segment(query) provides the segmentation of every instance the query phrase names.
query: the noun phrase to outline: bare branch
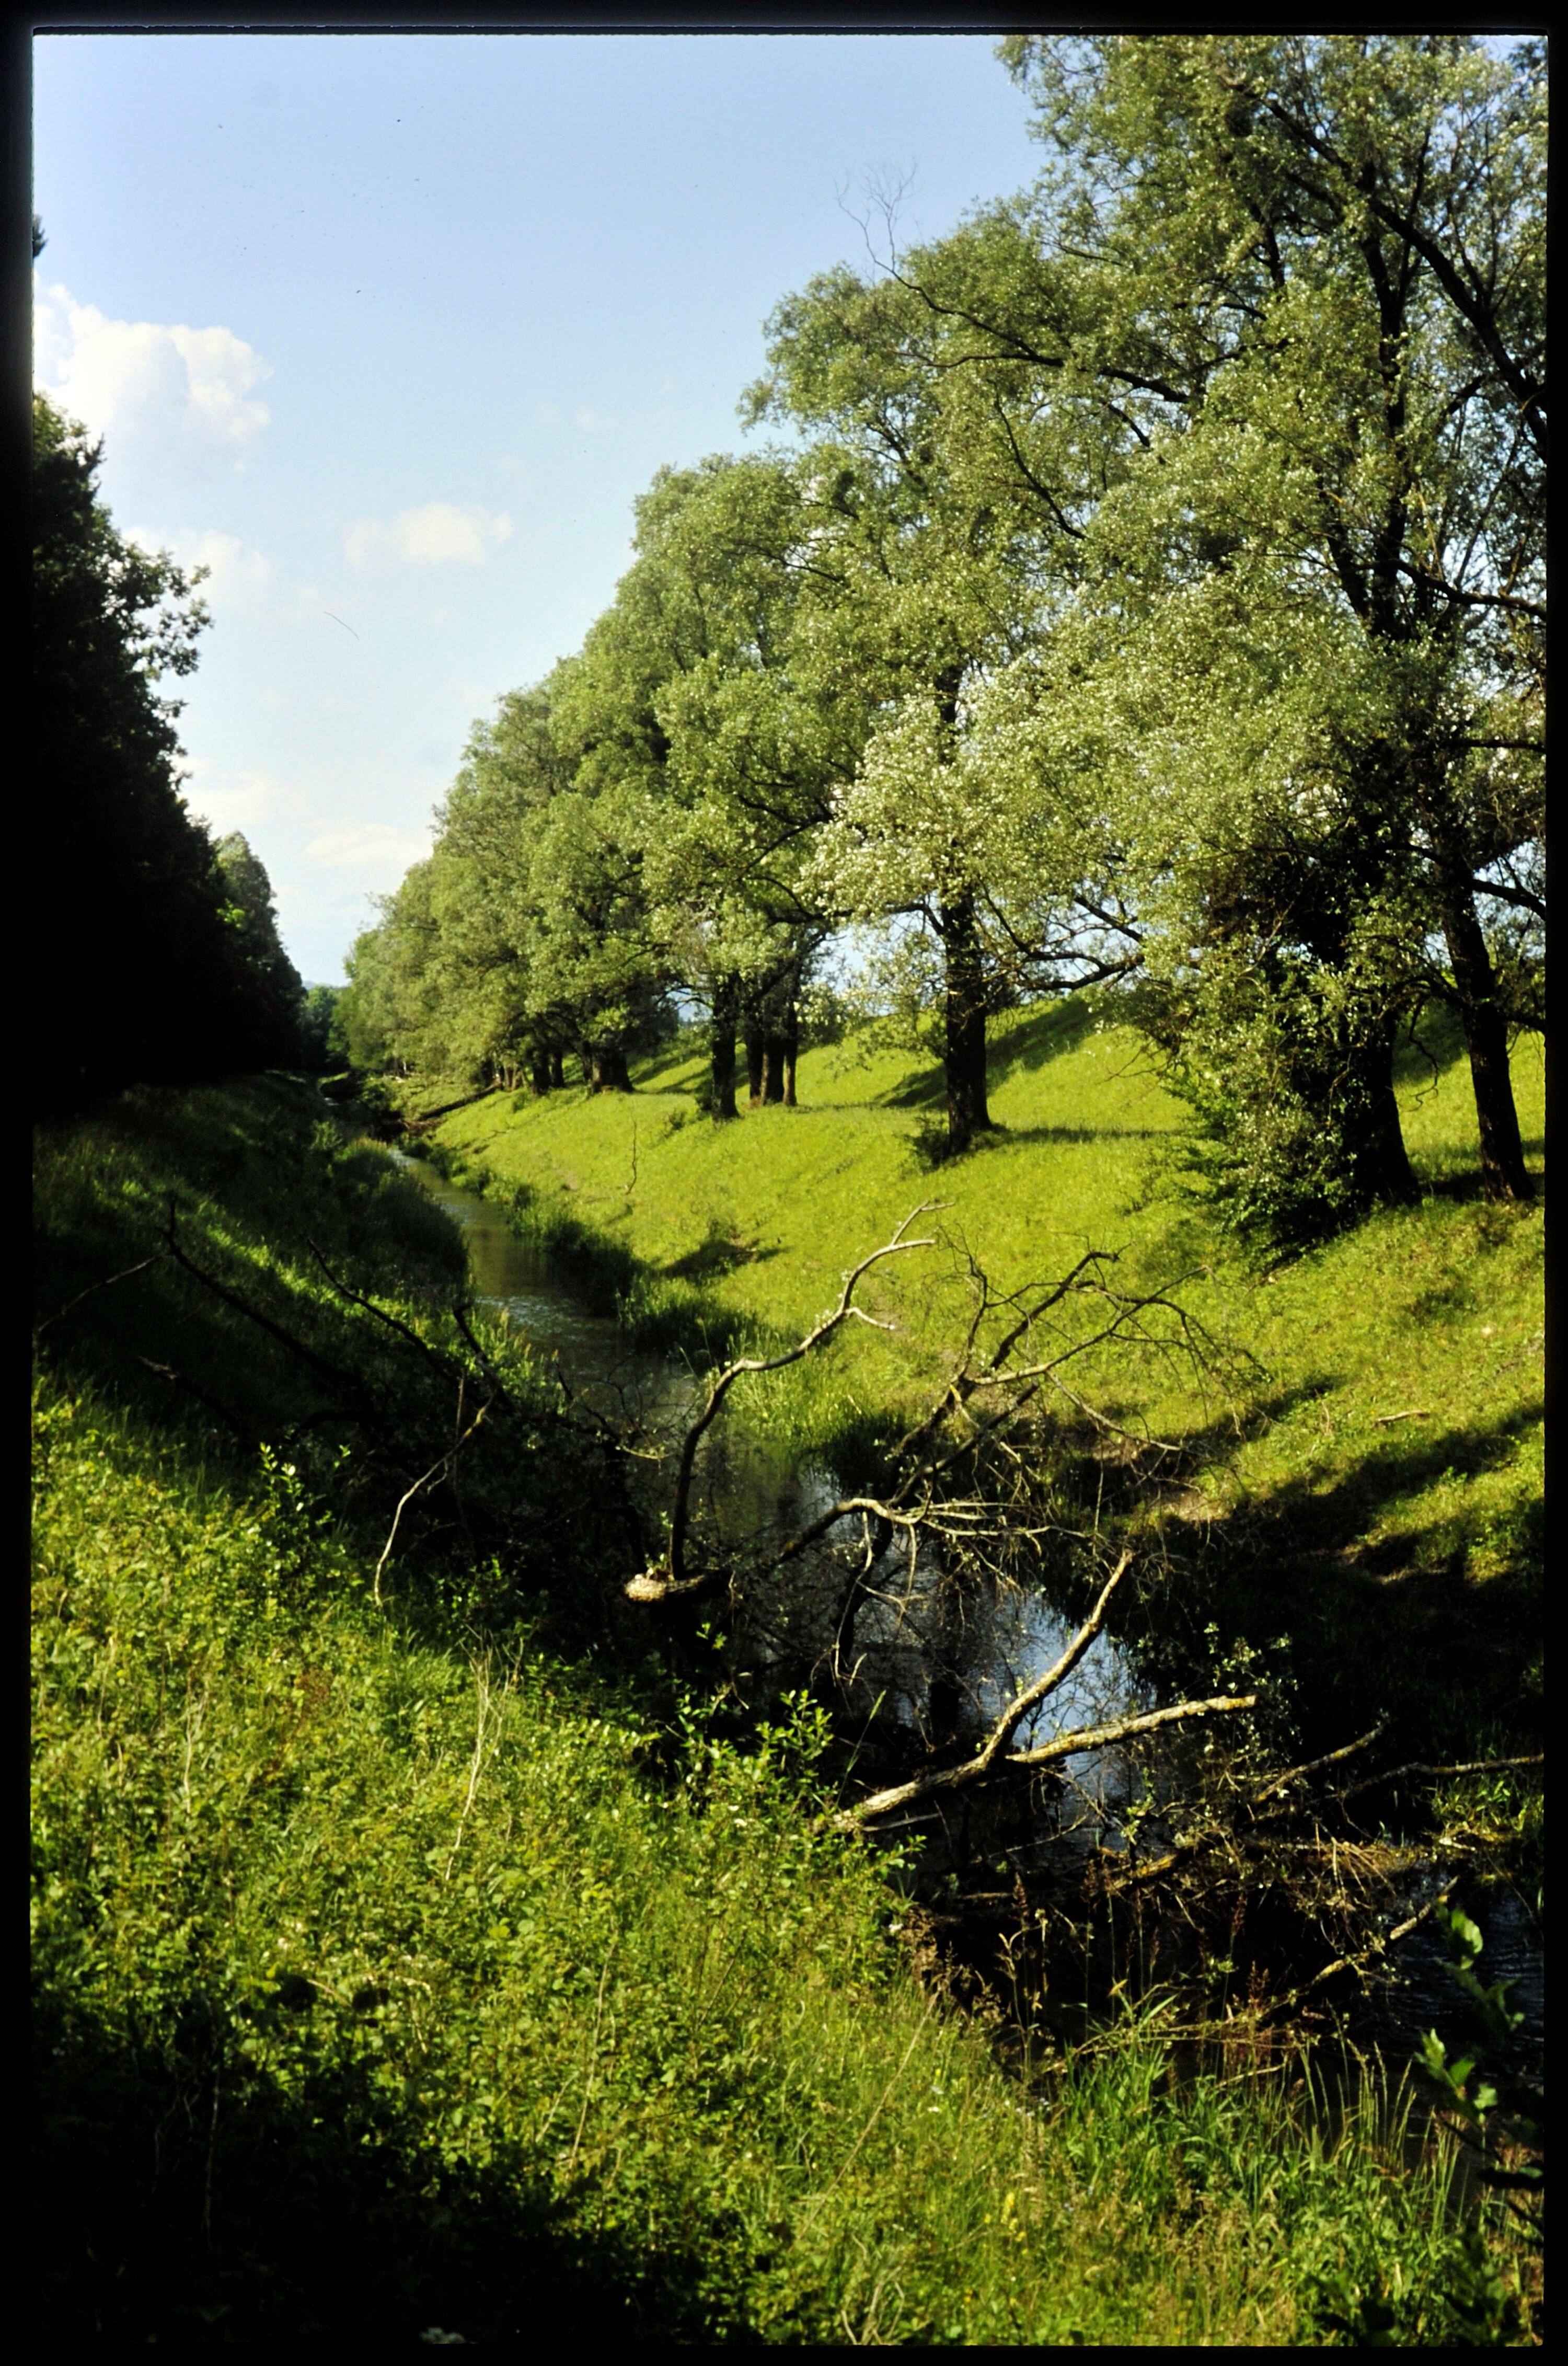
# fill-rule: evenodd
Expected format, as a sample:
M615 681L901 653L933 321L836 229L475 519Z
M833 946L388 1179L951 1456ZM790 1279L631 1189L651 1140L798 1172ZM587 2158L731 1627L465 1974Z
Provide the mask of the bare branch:
M1172 1724L1205 1716L1247 1710L1257 1706L1258 1695L1184 1701L1158 1710L1133 1714L1098 1726L1074 1729L1033 1749L1002 1755L987 1743L980 1753L958 1766L921 1775L871 1796L847 1811L840 1820L850 1828L945 1791L964 1787L1000 1767L1005 1769L1032 1768L1052 1763L1079 1753L1099 1750Z
M35 1340L55 1324L62 1321L88 1297L143 1272L163 1261L168 1251L160 1250L139 1263L88 1285L63 1306L38 1325L34 1333Z
M452 1470L462 1447L478 1427L490 1408L489 1401L479 1409L468 1428L448 1450L407 1489L397 1504L389 1532L374 1572L372 1599L378 1607L382 1602L381 1584L382 1575L392 1552L403 1512L411 1502L426 1487Z
M650 1569L631 1581L625 1590L628 1599L649 1604L710 1589L713 1573L694 1576L687 1569L685 1553L693 1472L699 1442L713 1423L729 1389L743 1376L781 1370L802 1359L852 1316L886 1329L852 1303L854 1290L866 1272L881 1260L901 1253L934 1245L934 1237L906 1239L908 1226L919 1216L943 1203L924 1200L908 1213L888 1242L870 1253L845 1276L839 1304L792 1347L773 1358L741 1358L724 1368L712 1381L704 1411L686 1431L679 1458L667 1569Z

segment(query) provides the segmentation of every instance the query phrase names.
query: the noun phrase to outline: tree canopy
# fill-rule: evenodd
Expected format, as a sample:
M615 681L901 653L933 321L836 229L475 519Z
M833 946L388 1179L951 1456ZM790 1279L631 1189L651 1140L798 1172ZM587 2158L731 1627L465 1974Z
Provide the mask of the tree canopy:
M240 836L218 847L187 811L179 786L178 705L159 685L191 671L205 615L196 586L165 555L148 553L118 535L96 487L101 447L41 397L33 399L33 664L37 731L32 783L44 878L57 899L54 974L38 1006L33 1045L36 1103L58 1109L132 1081L180 1081L298 1058L300 985L277 940L267 875Z
M1276 1238L1309 1236L1413 1186L1392 1086L1398 1036L1434 998L1454 1009L1469 1052L1485 1189L1502 1198L1529 1193L1506 1065L1510 1030L1540 1023L1544 665L1544 68L1538 42L1496 51L1470 35L1018 36L1000 53L1032 110L1045 162L1036 185L933 242L901 251L892 209L877 260L825 273L778 305L743 417L788 431L784 449L661 471L637 506L634 562L579 652L477 728L434 848L355 953L351 1035L409 1065L556 1079L568 1052L604 1087L677 1006L709 1016L714 1115L733 1113L737 1030L748 1035L753 1097L783 1097L810 964L846 923L868 924L940 1020L953 1151L986 1126L986 1017L1004 1000L1090 985L1124 994L1190 1105L1206 1185L1237 1223Z

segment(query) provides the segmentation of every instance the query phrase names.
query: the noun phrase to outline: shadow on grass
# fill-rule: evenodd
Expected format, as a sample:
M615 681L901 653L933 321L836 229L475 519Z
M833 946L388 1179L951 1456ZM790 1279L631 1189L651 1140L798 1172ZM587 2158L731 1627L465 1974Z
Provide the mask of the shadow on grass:
M1001 1039L993 1038L987 1056L988 1081L993 1087L1008 1080L1018 1070L1034 1073L1060 1055L1077 1048L1094 1029L1094 1016L1082 1002L1070 998L1041 1007L1035 1014L1013 1027Z
M333 2340L358 2352L367 2341L416 2341L434 2329L468 2342L530 2338L543 2320L570 2321L579 2338L708 2342L737 2331L722 2282L724 2244L695 2226L679 2251L589 2230L596 2214L590 2186L570 2222L547 2191L539 2160L495 2154L473 2162L446 2158L396 2104L373 2063L345 2059L306 2069L290 2087L248 2063L238 2030L194 1996L159 2043L113 2032L70 2003L45 1994L35 2011L36 2140L32 2177L38 2330L47 2338L170 2343Z
M1181 1673L1206 1619L1259 1647L1287 1633L1303 1734L1310 1743L1364 1729L1386 1713L1415 1752L1471 1756L1479 1730L1533 1738L1540 1712L1526 1674L1538 1650L1543 1548L1540 1505L1522 1507L1490 1542L1505 1560L1503 1572L1483 1583L1468 1574L1469 1543L1461 1522L1419 1515L1415 1498L1448 1476L1470 1478L1506 1464L1541 1416L1539 1404L1486 1423L1377 1443L1326 1485L1303 1473L1218 1519L1195 1519L1174 1492L1166 1533L1177 1582L1145 1606L1148 1632ZM1318 1393L1310 1386L1294 1392L1299 1403Z
M726 1277L742 1267L770 1260L780 1253L778 1245L765 1246L742 1241L715 1223L698 1246L658 1269L667 1278L699 1282Z

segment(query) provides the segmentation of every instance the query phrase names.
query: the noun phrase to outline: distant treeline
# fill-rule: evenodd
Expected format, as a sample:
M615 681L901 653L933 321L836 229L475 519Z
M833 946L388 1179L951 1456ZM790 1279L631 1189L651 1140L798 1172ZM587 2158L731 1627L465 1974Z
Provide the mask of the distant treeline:
M59 1111L131 1082L183 1082L277 1065L320 1065L327 1056L332 990L305 991L279 941L268 875L238 832L216 841L187 811L179 789L176 703L160 691L163 679L189 672L205 615L195 584L166 555L151 555L118 534L96 488L101 446L38 396L33 404L33 647L36 749L30 804L39 876L56 924L39 933L49 969L31 1020L35 1107Z
M890 208L874 267L832 270L779 305L744 416L790 430L788 447L660 472L637 505L635 562L580 651L478 725L424 861L355 947L344 1016L356 1061L550 1088L570 1059L609 1089L679 1005L708 1015L713 1116L734 1113L739 1042L749 1044L753 1096L786 1098L802 1004L820 949L849 922L870 923L882 956L872 996L927 1012L945 1060L952 1147L986 1126L986 1016L1004 999L1091 984L1117 990L1165 1054L1211 1187L1238 1223L1301 1237L1413 1188L1391 1081L1399 1033L1434 999L1458 1014L1470 1055L1486 1189L1528 1193L1506 1057L1511 1030L1540 1023L1544 646L1544 59L1540 42L1407 36L1018 37L1003 46L1045 148L1039 184L935 242L902 251Z

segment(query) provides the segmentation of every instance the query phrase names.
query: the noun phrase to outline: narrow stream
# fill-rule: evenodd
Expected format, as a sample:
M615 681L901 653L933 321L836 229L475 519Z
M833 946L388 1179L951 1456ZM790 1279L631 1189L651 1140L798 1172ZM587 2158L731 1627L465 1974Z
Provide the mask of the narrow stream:
M874 1572L874 1590L856 1617L852 1662L837 1669L850 1706L869 1712L876 1702L922 1730L931 1715L933 1685L957 1685L965 1726L984 1724L1058 1656L1077 1627L1036 1594L1001 1590L954 1609L934 1555L922 1548L910 1569L902 1545L895 1545ZM572 1394L608 1416L630 1417L673 1442L694 1408L697 1392L690 1373L674 1360L632 1347L615 1320L590 1313L543 1249L513 1232L502 1209L398 1151L396 1157L463 1229L478 1298L545 1361L556 1361ZM700 1509L707 1530L739 1556L782 1542L838 1498L837 1476L819 1457L796 1464L721 1416L699 1466ZM845 1586L846 1548L827 1543L795 1564L787 1594L737 1639L736 1677L835 1651L831 1614ZM1027 1747L1063 1730L1153 1704L1156 1696L1114 1638L1102 1633L1066 1684L1020 1731ZM1107 1804L1125 1791L1125 1772L1099 1753L1066 1763L1067 1773Z
M848 1665L833 1628L849 1567L845 1546L826 1544L795 1564L786 1593L754 1589L728 1650L737 1687L829 1659L851 1713L890 1712L914 1733L978 1729L1060 1653L1076 1628L1039 1595L1004 1588L956 1600L929 1547L909 1561L898 1544L875 1566L872 1594L859 1611ZM673 1444L693 1411L697 1385L680 1363L631 1346L615 1320L591 1313L544 1249L516 1234L500 1208L446 1178L427 1161L392 1154L463 1229L478 1301L499 1315L538 1357L558 1364L570 1392L588 1405ZM783 1541L838 1496L835 1474L816 1457L797 1465L721 1417L699 1464L702 1515L709 1534L739 1557ZM1059 1852L1064 1836L1112 1837L1117 1810L1142 1795L1147 1774L1113 1751L1066 1760L1049 1819L1007 1837L1012 1861ZM1371 2020L1393 2052L1409 2053L1433 2024L1462 2045L1466 2027L1442 1948L1425 1928L1401 1949L1400 1981L1381 1990ZM1070 1678L1020 1732L1026 1747L1065 1730L1157 1704L1158 1696L1123 1647L1102 1633ZM1543 1960L1538 1920L1508 1891L1497 1887L1472 1905L1484 1933L1483 1977L1513 1983L1513 2002L1525 2012L1524 2051L1537 2054L1543 2028Z

